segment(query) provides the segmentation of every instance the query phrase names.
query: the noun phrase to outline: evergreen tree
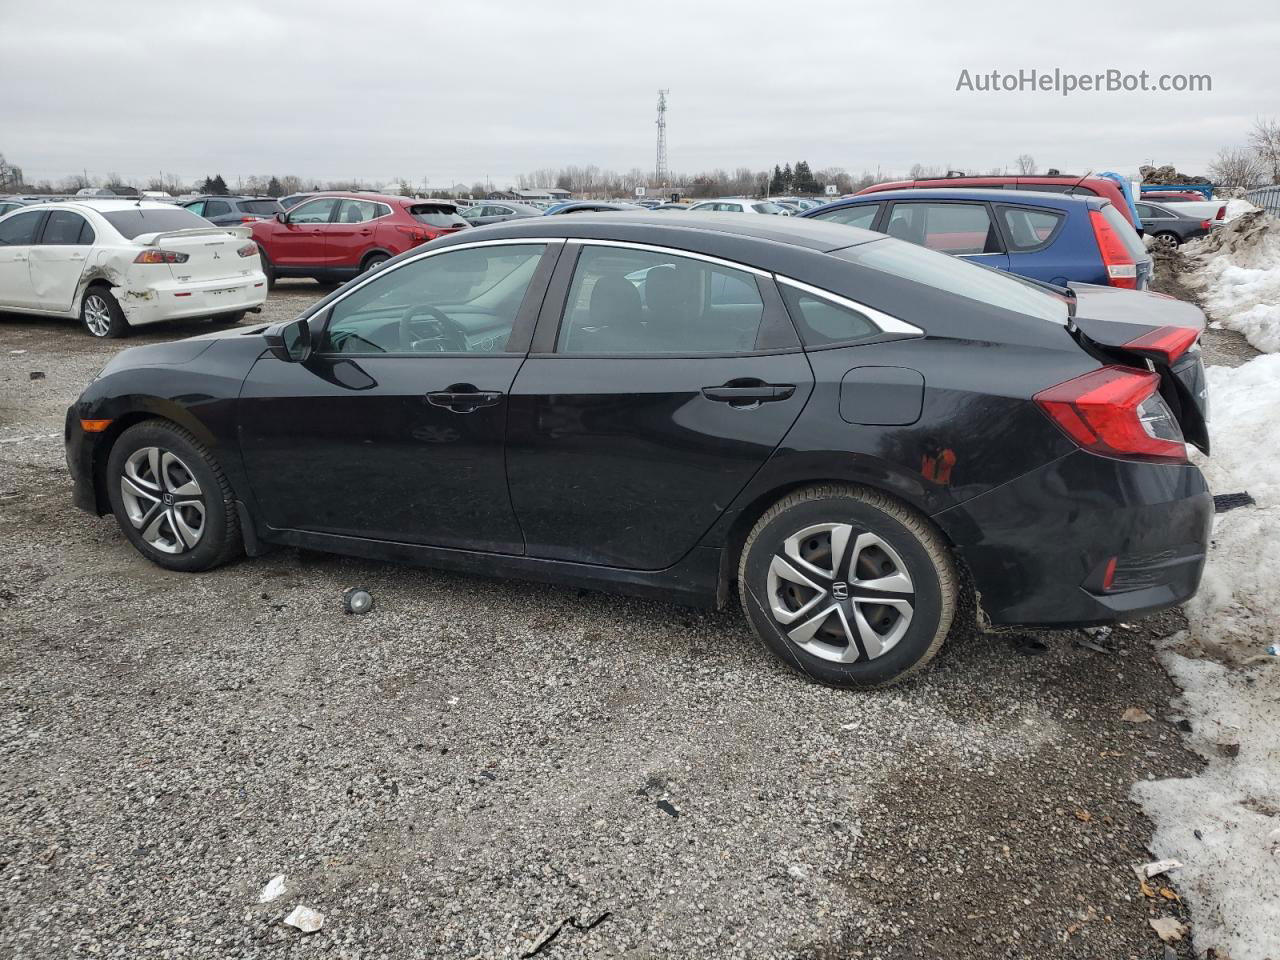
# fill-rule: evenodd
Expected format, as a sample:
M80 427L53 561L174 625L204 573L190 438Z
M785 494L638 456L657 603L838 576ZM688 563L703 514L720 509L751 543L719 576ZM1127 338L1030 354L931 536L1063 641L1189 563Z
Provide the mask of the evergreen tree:
M228 194L228 188L226 183L222 176L218 174L210 181L208 181L209 187L208 193L219 196L224 196Z
M784 166L782 173L782 180L783 190L789 192L792 188L794 181L794 174L789 163Z
M269 181L266 191L267 195L271 197L280 197L284 195L284 190L280 182L277 177L272 176Z
M782 193L785 188L783 180L783 174L781 169L776 163L769 183L768 190L770 194Z

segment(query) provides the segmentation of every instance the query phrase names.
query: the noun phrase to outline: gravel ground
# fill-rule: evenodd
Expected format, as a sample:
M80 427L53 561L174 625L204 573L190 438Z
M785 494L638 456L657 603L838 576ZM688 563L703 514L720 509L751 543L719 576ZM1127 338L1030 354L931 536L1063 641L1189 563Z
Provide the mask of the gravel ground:
M197 577L166 572L141 560L113 523L72 509L60 437L64 409L120 343L92 342L71 323L0 316L0 744L5 782L0 817L0 957L183 957L504 958L530 955L560 958L1163 958L1148 918L1182 913L1178 902L1144 898L1130 866L1146 860L1151 827L1126 797L1135 779L1187 776L1198 764L1176 731L1172 684L1154 660L1150 641L1182 625L1175 611L1115 631L1102 652L1075 644L1073 632L1024 638L958 630L932 668L911 684L878 693L837 692L801 681L756 646L737 610L711 614L652 602L283 550ZM261 319L287 318L321 291L313 283L281 284ZM341 591L356 583L372 590L377 607L364 617L342 614ZM280 922L299 903L324 913L322 930L307 936ZM204 329L190 323L142 333L126 343L175 338ZM284 897L259 905L258 892L277 873L288 878ZM1120 715L1137 705L1155 722L1127 724Z

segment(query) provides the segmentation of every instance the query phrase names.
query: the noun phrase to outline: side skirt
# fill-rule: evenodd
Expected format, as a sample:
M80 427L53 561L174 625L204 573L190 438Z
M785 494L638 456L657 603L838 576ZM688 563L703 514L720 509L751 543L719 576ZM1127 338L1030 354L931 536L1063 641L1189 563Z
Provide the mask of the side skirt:
M259 540L276 544L377 560L437 568L496 578L511 578L646 597L695 607L714 608L723 604L718 592L722 550L699 545L673 567L655 571L647 571L404 543L294 530L267 529L260 531Z

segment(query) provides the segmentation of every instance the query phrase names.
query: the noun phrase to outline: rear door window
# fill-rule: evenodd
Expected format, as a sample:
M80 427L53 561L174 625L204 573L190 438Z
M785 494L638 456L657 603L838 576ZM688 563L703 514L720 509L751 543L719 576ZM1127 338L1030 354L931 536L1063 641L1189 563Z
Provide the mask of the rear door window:
M227 215L231 213L231 206L227 201L217 200L207 200L205 206L203 216L207 218Z
M92 229L83 217L71 211L57 210L51 212L44 228L41 240L41 245L75 246L92 244L94 237Z
M274 200L247 200L240 203L241 208L244 212L256 215L271 216L280 210L280 205Z
M998 209L1008 247L1010 252L1028 252L1040 249L1051 243L1065 218L1065 214L1044 209L1035 209L1000 205Z
M44 215L44 211L32 211L32 212L16 214L0 223L0 245L7 246L28 246L34 243L36 231Z
M871 229L881 206L879 203L866 203L840 208L814 218L835 223L840 223L865 229Z
M583 355L650 355L735 354L755 351L765 306L753 274L673 254L593 245L585 248L579 257L557 340L557 353Z
M893 203L886 234L944 253L955 255L969 255L1001 252L999 240L985 204L979 203L906 201Z
M338 222L348 224L366 222L388 214L391 210L383 204L371 201L344 199L341 203L341 207L338 218Z

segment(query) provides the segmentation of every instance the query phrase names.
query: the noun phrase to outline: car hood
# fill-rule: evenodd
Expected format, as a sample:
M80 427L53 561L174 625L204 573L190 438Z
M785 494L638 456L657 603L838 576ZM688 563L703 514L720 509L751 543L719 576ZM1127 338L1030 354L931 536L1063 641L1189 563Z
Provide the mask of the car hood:
M260 335L267 325L256 324L251 327L232 327L181 340L133 347L117 353L97 375L102 376L124 369L149 366L178 366L192 362L218 341L251 338L258 339L258 347L265 349L266 343L260 340Z
M1185 327L1203 331L1205 327L1205 314L1195 304L1152 292L1073 282L1068 285L1076 294L1076 316L1116 322L1149 325L1155 327L1172 326Z

